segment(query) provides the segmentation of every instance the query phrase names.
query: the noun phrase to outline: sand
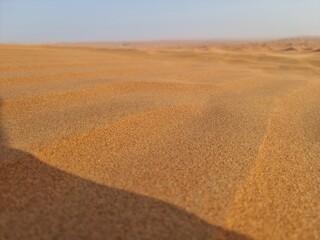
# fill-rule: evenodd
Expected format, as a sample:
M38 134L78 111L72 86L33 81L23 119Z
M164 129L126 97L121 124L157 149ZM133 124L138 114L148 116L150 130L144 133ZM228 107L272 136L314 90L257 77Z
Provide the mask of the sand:
M320 239L320 233L320 41L316 39L296 39L270 42L245 43L139 44L106 45L102 44L40 45L0 45L0 239L260 239Z

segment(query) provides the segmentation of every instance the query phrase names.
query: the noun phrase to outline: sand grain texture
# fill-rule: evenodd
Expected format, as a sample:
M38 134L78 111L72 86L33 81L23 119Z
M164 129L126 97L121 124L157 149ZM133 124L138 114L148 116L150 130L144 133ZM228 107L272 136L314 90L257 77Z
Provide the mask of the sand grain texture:
M248 239L320 239L320 197L318 187L320 183L320 68L319 41L298 39L252 44L224 44L197 43L167 46L126 45L121 47L98 45L72 45L48 46L0 45L0 51L0 239Z

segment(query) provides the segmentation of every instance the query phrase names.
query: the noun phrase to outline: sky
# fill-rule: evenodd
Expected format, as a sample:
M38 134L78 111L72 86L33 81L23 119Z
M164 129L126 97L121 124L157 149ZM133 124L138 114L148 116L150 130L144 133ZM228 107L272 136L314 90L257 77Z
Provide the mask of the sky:
M214 40L269 39L302 36L320 36L320 0L0 0L0 42L4 43L11 42L24 42L28 43L51 42L114 41L187 40Z

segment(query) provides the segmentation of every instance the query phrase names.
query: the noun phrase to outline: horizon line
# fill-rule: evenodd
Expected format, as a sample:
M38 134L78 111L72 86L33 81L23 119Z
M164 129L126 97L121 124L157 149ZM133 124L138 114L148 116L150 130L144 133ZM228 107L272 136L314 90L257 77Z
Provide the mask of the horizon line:
M173 42L205 42L212 43L235 42L246 42L269 41L285 40L296 39L320 39L320 35L297 35L299 36L277 37L262 38L257 37L239 38L180 38L182 39L176 38L151 39L121 40L88 40L80 41L76 40L64 41L29 41L25 42L21 41L22 42L16 41L8 41L2 42L0 39L0 44L5 45L30 45L61 44L87 44L91 43L98 44L108 43L113 44L121 44L128 43L126 44L139 43L150 43Z

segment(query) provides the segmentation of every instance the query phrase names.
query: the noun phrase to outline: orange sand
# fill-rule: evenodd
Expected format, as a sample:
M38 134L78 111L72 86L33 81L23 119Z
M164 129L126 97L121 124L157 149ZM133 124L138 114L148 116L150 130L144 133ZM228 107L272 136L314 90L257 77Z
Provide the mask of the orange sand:
M298 39L263 43L213 44L183 44L179 47L170 43L151 46L140 44L112 46L82 44L77 45L45 46L1 45L0 51L0 239L260 239L320 239L320 41Z

